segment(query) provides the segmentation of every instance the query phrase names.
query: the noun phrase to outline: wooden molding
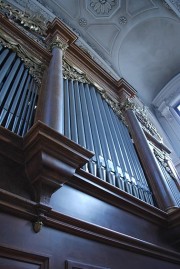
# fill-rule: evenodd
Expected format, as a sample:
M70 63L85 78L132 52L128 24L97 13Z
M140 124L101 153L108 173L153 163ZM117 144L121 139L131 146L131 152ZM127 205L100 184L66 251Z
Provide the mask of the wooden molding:
M169 213L168 216L168 225L167 229L164 229L163 232L164 237L167 239L170 244L171 245L179 250L180 250L180 208L179 208L173 212Z
M51 58L51 54L48 50L44 48L38 43L28 36L22 31L14 24L7 19L4 15L0 13L0 23L1 31L2 31L8 36L9 36L16 42L23 47L25 51L27 51L37 59L41 62L48 66L49 63Z
M87 264L83 263L70 260L66 260L65 265L65 269L78 269L76 268L81 269L110 269L110 268L99 266L97 266L93 265L93 261L92 264Z
M24 144L25 162L26 170L27 174L35 189L36 193L36 202L48 203L52 193L62 186L66 182L73 176L77 168L79 168L89 161L89 159L95 154L88 151L59 133L45 125L43 122L38 121L24 137Z
M0 127L0 154L20 164L22 164L24 160L23 151L23 138L15 134L9 130L1 126Z
M127 98L131 98L136 95L136 91L135 90L128 82L123 79L121 79L121 80L117 82L117 87L118 87L117 89L120 101L120 102L124 102Z
M55 36L59 37L61 41L69 46L65 53L65 56L70 64L76 66L84 72L88 78L93 84L97 85L103 89L115 100L119 101L119 92L123 87L132 97L135 93L135 91L130 84L123 79L117 81L97 63L92 59L90 55L76 45L75 42L78 37L67 27L62 23L59 19L55 18L52 23L49 23L47 34L46 42L47 44L52 41ZM50 52L45 48L28 36L11 22L2 14L0 12L0 23L1 29L6 35L10 37L16 42L21 45L22 48L35 58L47 66L49 63L52 56Z
M4 245L0 245L0 257L8 259L13 260L15 266L16 261L20 262L24 262L31 265L36 265L37 267L37 269L49 269L49 265L50 257L46 255L39 254L30 252L28 250L27 253L24 249L22 250L10 247Z
M50 24L49 22L47 33L48 35L46 39L46 42L49 43L49 40L52 40L54 36L59 36L62 42L63 43L67 43L65 44L72 45L70 44L74 43L77 38L77 36L57 18L55 18Z
M167 213L153 206L148 204L137 198L129 194L110 184L88 173L81 169L77 170L75 174L70 181L67 182L67 185L80 190L91 195L116 207L122 209L142 218L158 225L162 226L166 226Z
M129 251L166 261L173 263L178 264L180 263L180 253L175 251L170 250L148 242L143 241L103 227L68 216L56 211L50 210L47 214L43 221L44 226L50 227L64 232L73 234L86 239L96 241L118 248L125 249ZM8 212L16 216L22 217L33 221L35 216L36 207L37 203L32 202L22 198L20 196L14 195L8 192L0 190L1 197L0 204L0 208L7 213Z

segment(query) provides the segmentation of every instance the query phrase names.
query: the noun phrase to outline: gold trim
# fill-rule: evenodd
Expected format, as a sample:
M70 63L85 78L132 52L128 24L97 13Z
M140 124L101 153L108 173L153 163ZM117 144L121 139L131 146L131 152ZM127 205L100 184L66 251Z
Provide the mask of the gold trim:
M158 161L159 160L163 166L169 174L173 179L176 179L174 174L169 164L169 160L170 162L171 160L168 154L163 151L159 149L152 144L150 145L152 145L154 154Z
M4 10L7 12L2 12L7 16L9 20L14 22L24 27L24 28L28 28L29 30L34 32L42 36L46 36L47 34L46 35L47 28L45 18L43 18L41 14L41 16L38 16L29 10L32 14L27 14L27 12L24 12L12 7L10 4L7 4L0 0L0 8L2 11Z
M121 111L124 112L130 109L134 111L143 129L145 129L147 132L156 137L161 141L163 140L153 123L149 120L148 116L144 108L140 108L137 104L134 103L132 99L128 98L127 98L125 102L121 105Z
M73 65L73 66L66 61L68 60L63 59L63 75L64 79L70 79L75 80L80 82L94 85L103 98L109 105L121 120L125 123L122 111L120 110L120 106L118 102L113 99L108 95L106 90L102 89L98 84L89 79L88 79L87 75L80 70L80 69Z
M67 43L63 43L62 40L58 37L60 36L56 36L52 41L49 47L49 48L51 51L54 47L59 48L64 52L65 52L68 47L68 44Z
M86 74L84 74L81 70L74 66L73 68L71 65L66 61L68 60L63 59L63 77L66 79L70 79L78 81L83 83L87 83L90 84L90 81L87 79Z
M13 50L13 51L17 53L17 54L21 59L24 63L27 68L29 69L29 73L34 77L38 84L40 84L42 79L43 73L45 69L45 65L39 60L33 56L17 42L13 40L10 36L6 34L1 30L0 31L0 42L3 46Z

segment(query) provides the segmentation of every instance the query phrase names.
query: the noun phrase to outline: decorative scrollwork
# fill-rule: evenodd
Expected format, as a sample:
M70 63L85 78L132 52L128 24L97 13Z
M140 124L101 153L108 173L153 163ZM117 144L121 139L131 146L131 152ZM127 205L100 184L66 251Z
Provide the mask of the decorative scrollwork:
M9 36L2 31L0 29L0 43L4 45L3 46L13 50L13 51L17 53L17 54L21 59L24 63L27 68L29 69L29 73L34 77L38 84L42 83L41 82L42 76L45 69L45 65L38 59L33 56L26 50L17 42Z
M43 17L33 13L27 14L27 12L24 12L14 8L9 4L5 3L1 0L0 1L0 8L4 15L5 14L9 20L21 25L22 26L25 28L27 28L31 31L36 33L42 36L46 36L46 32L47 28L46 21Z
M120 106L118 102L114 100L108 95L106 90L99 90L100 93L103 98L109 105L113 110L118 117L124 122L122 123L125 123L125 119L123 115L123 113L120 108Z
M57 35L56 35L51 42L48 47L50 51L54 48L57 47L55 48L60 48L63 52L64 54L67 48L68 48L68 44L67 43L63 43L59 36Z
M172 178L174 178L175 177L173 171L172 171L170 166L169 165L169 158L166 153L158 149L153 146L153 148L154 154L157 159L163 166Z
M72 67L64 58L63 63L63 77L66 79L71 79L76 80L83 83L87 83L90 84L90 81L87 79L86 74L85 74L80 70L75 67Z
M68 60L63 59L63 77L66 79L71 79L79 81L79 82L86 83L94 85L103 98L113 110L121 120L125 123L125 122L122 111L121 112L120 106L118 102L111 98L111 96L107 94L107 91L103 89L96 83L88 79L85 73L84 73L79 69L77 67L73 67L66 61Z
M133 110L135 113L138 119L141 124L142 128L146 130L146 131L152 135L157 137L161 142L162 140L162 138L153 124L149 119L149 118L145 109L144 108L140 108L137 104L134 103L132 99L128 98L127 98L125 102L121 105L121 111L123 112L129 109Z

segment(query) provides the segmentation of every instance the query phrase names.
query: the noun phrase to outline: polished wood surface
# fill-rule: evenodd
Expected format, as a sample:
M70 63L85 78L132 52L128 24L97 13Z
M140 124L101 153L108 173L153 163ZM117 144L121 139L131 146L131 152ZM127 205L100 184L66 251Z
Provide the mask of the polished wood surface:
M86 150L60 134L56 124L60 114L48 121L47 118L50 111L46 114L45 123L37 122L23 139L0 126L0 165L1 169L0 178L0 268L11 269L52 269L67 268L67 260L71 261L71 267L79 266L86 268L100 267L116 269L144 268L149 269L178 269L180 264L179 243L179 211L173 212L166 212L146 204L136 198L131 196L85 172L81 168L94 154ZM67 59L88 74L89 78L107 90L108 94L119 101L119 91L125 88L131 97L136 93L124 80L118 82L108 74L85 52L75 44L76 36L59 21L57 19L49 25L47 44L58 33L62 41L69 45L66 54ZM43 48L10 22L4 16L0 14L0 23L4 31L16 40L20 40L21 45L48 66L52 56L47 49ZM43 223L39 232L35 232L33 228L36 222ZM55 86L52 81L48 87L48 92ZM62 56L58 50L58 55L60 62ZM52 80L53 73L51 69L49 73ZM42 88L42 95L45 94L45 88ZM46 78L42 87L47 85ZM43 78L48 74L47 68ZM49 104L45 104L46 109Z

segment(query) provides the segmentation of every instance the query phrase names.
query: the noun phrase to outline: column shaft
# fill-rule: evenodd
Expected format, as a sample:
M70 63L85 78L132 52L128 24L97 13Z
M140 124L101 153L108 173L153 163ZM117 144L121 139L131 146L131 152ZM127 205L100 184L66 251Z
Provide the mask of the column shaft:
M160 208L166 211L168 211L172 210L177 207L177 204L167 183L158 165L157 164L155 157L150 148L149 144L143 131L139 123L133 110L129 109L130 110L126 110L125 115L126 121L128 125L129 129L130 132L135 144L142 164L150 185L154 194L156 200Z
M39 120L55 130L63 134L64 130L64 109L63 102L64 104L63 89L63 85L62 62L62 51L60 48L54 47L52 51L52 56L50 64L44 75L38 104L35 121Z

